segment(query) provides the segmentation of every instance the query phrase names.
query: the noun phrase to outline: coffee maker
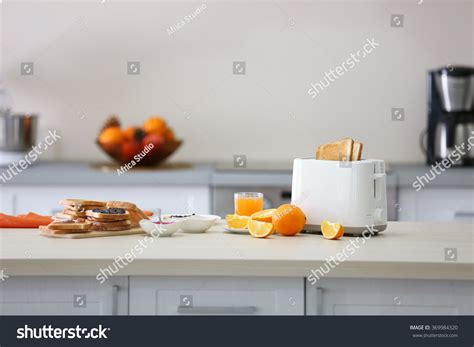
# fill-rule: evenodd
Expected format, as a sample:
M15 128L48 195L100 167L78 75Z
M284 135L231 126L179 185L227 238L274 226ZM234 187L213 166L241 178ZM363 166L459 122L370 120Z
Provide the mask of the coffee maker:
M453 165L460 166L474 166L474 68L463 66L449 66L429 71L428 76L428 121L426 154L428 166L436 163L448 158ZM472 136L471 145L467 142Z

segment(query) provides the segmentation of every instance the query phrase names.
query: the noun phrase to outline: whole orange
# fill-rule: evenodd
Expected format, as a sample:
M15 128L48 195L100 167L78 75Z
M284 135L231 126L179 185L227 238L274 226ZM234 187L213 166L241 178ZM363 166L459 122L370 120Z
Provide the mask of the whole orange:
M143 127L144 131L148 134L152 134L163 135L167 129L166 121L163 118L159 117L150 117L150 118L146 120Z
M129 141L133 140L135 132L136 127L128 127L123 131L123 135L124 139Z
M284 204L277 208L277 210L273 213L272 218L272 222L276 231L282 235L287 236L292 236L302 231L305 225L306 221L306 217L302 210L298 207L294 205L288 204Z
M118 127L108 127L101 132L99 136L99 142L103 147L107 149L111 149L122 142L123 136L121 129Z
M166 141L170 141L169 142L176 140L175 139L174 133L172 129L168 128L165 132L164 134Z

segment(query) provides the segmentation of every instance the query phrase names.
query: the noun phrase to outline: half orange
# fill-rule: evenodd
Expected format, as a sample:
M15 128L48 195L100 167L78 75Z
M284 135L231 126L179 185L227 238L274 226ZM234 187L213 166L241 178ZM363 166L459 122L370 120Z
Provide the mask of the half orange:
M342 237L344 233L344 229L342 225L340 224L334 223L324 220L321 225L321 230L324 238L331 240L335 240L340 238Z

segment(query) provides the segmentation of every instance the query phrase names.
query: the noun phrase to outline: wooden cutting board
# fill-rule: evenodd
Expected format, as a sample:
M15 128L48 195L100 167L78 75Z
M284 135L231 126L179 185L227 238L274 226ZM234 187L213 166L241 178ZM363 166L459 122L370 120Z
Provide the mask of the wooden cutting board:
M128 230L118 231L94 231L86 233L81 233L59 234L52 234L46 231L39 229L39 234L42 236L57 238L75 239L94 238L98 237L121 236L128 235L145 234L145 232L139 227Z

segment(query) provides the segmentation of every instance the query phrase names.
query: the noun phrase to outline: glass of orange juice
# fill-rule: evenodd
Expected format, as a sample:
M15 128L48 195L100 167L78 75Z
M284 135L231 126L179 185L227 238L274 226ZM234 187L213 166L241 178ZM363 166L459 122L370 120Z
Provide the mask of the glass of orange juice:
M242 216L249 216L256 212L261 211L263 208L264 201L263 200L263 194L256 192L239 192L234 194L234 198L235 214Z

